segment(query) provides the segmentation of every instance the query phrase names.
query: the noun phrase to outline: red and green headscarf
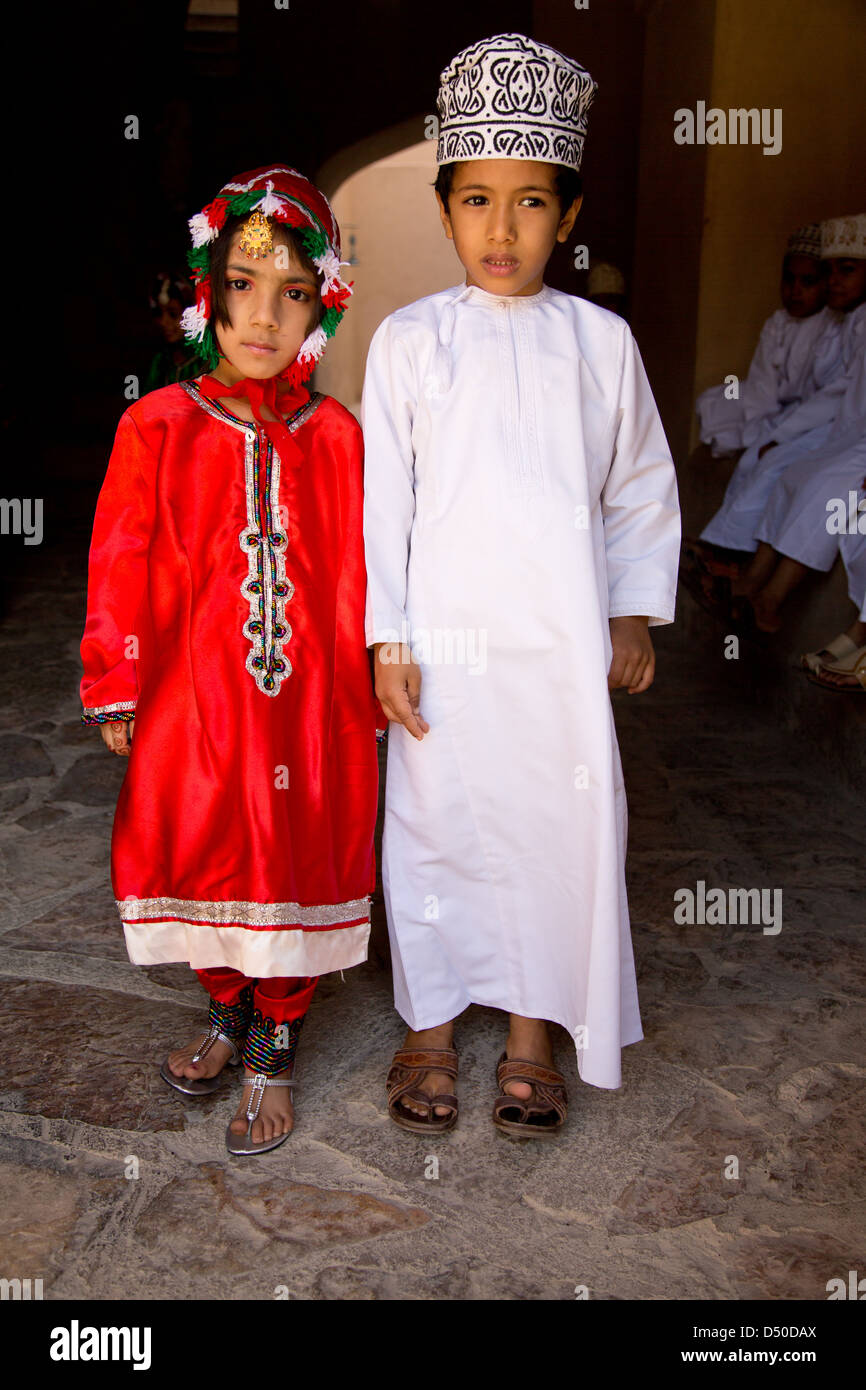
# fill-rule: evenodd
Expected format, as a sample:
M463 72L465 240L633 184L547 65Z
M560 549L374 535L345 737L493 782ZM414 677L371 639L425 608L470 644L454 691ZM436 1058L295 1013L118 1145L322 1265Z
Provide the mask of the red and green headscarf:
M219 355L212 319L211 259L210 244L218 237L229 216L259 212L279 223L298 229L307 252L322 277L321 294L324 307L323 318L301 346L295 360L278 377L297 387L310 376L344 313L352 287L341 279L340 230L326 197L297 171L285 166L272 166L245 173L223 186L216 198L189 220L193 246L187 257L192 270L197 301L182 314L181 321L187 340L211 371L218 365Z

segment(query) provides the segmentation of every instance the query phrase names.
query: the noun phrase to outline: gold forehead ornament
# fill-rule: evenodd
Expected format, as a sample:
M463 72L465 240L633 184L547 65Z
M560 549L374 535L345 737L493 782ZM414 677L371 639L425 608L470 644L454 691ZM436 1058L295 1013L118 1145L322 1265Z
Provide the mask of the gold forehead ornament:
M273 228L272 219L258 211L253 211L243 226L238 243L238 247L241 252L254 259L262 259L273 252Z

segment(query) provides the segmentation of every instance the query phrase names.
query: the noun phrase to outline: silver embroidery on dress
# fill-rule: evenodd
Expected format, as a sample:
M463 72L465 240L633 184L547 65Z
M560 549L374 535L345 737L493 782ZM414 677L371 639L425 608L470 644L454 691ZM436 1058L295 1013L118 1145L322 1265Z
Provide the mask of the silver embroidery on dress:
M84 707L84 715L98 715L136 709L137 700L130 700L128 701L123 701L100 707Z
M249 606L249 615L241 630L252 646L246 658L246 668L263 694L273 697L278 694L283 680L292 672L292 665L284 651L284 644L291 638L292 630L286 619L285 607L295 593L295 586L286 574L287 528L282 527L279 511L280 458L268 439L263 453L258 430L249 422L241 421L202 394L196 381L180 383L186 392L206 413L244 431L245 439L244 461L245 477L246 523L239 535L239 544L247 559L248 572L241 585L241 593ZM325 398L319 393L313 393L309 401L286 423L291 434L303 424ZM260 510L259 468L270 466L270 478L265 490L263 515Z
M140 899L129 897L115 902L123 922L170 919L219 925L239 924L255 927L298 927L340 926L358 919L370 920L370 897L337 904L302 906L296 903L263 903L239 901L219 901L213 902L162 897Z
M247 523L239 535L240 546L247 556L248 573L241 586L241 593L249 604L250 614L242 629L252 646L245 664L261 692L272 697L278 694L283 680L292 673L292 666L282 647L291 638L292 630L285 617L286 604L295 593L295 586L286 576L285 555L288 537L280 524L279 503L280 457L268 440L263 457L257 433L251 429L246 435L245 462ZM270 480L265 490L263 514L260 509L259 469L263 466L267 472L270 464Z

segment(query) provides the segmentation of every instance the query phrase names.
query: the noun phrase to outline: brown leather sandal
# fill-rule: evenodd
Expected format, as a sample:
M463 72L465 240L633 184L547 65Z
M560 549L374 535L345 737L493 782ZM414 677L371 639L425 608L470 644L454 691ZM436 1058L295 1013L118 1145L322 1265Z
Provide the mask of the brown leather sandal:
M493 1124L506 1134L522 1138L550 1137L561 1129L566 1117L568 1099L564 1077L555 1070L521 1059L509 1059L504 1051L497 1065L497 1081L501 1093L493 1105ZM503 1091L504 1084L510 1080L525 1083L533 1086L533 1094L527 1102Z
M396 1052L387 1078L388 1108L391 1119L401 1127L417 1133L444 1133L455 1126L458 1116L458 1100L454 1093L446 1093L430 1096L420 1090L419 1084L430 1071L446 1072L456 1082L458 1067L458 1055L454 1049L437 1050L403 1050ZM427 1108L427 1115L423 1117L403 1107L401 1103L404 1098ZM450 1113L444 1116L434 1115L436 1106L448 1107Z

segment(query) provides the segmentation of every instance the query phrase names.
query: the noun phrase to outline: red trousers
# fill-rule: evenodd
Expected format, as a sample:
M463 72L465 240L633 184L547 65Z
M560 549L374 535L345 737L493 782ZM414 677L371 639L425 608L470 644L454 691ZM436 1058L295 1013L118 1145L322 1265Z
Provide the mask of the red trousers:
M212 1019L218 1020L223 1031L235 1036L245 1035L243 1059L245 1065L268 1074L284 1069L293 1059L300 1029L319 977L276 977L252 980L235 970L225 967L196 970L197 976L212 999Z

